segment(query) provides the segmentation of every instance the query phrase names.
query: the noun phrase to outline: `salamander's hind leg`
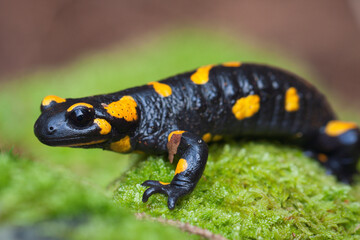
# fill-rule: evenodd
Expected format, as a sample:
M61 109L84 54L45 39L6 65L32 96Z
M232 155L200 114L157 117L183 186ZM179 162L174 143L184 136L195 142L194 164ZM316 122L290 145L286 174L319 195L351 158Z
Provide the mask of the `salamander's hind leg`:
M327 125L320 129L320 132L313 145L314 149L317 154L314 157L320 161L327 169L329 173L334 174L341 181L347 183L351 183L355 174L357 173L356 167L360 154L360 134L359 129L355 123L338 121L333 120L327 123Z
M168 196L168 208L172 210L175 206L176 203L179 198L189 193L194 189L204 170L207 161L208 153L208 148L206 143L198 136L189 132L175 131L170 134L167 146L169 153L169 160L172 162L174 154L178 154L180 158L175 171L175 175L171 182L172 183L165 183L158 181L150 180L146 181L141 185L150 187L143 193L143 202L146 202L151 195L155 193L160 193Z

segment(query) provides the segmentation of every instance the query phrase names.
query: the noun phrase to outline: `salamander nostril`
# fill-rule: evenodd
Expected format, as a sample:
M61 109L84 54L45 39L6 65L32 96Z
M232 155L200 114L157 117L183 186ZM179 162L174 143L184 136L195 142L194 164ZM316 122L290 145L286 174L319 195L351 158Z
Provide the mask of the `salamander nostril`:
M51 134L52 134L56 131L54 127L52 126L51 125L48 129L48 133Z

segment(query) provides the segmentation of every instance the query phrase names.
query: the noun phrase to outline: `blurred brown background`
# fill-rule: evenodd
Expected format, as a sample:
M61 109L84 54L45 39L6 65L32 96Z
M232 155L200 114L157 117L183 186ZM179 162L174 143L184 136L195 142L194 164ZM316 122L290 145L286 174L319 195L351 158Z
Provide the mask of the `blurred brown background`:
M353 106L360 107L360 37L360 0L346 0L288 1L281 0L261 1L248 0L244 1L198 0L167 1L155 0L135 0L131 1L105 0L0 0L0 79L12 79L8 76L13 76L46 66L63 64L89 51L108 49L113 45L140 39L148 34L184 25L205 27L209 29L221 29L236 35L242 33L259 42L282 49L290 55L305 60L320 77L327 86L341 93Z

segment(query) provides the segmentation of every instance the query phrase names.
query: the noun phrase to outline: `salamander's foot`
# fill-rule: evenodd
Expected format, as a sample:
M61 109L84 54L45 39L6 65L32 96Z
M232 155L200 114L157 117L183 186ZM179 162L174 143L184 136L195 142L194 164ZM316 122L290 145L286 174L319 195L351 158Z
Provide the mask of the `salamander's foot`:
M183 196L191 192L191 191L192 190L187 187L177 185L170 183L164 183L157 181L152 180L148 180L141 184L144 186L150 187L144 192L142 200L143 202L147 202L150 196L154 194L155 193L159 193L164 194L168 196L168 209L173 210L178 199Z

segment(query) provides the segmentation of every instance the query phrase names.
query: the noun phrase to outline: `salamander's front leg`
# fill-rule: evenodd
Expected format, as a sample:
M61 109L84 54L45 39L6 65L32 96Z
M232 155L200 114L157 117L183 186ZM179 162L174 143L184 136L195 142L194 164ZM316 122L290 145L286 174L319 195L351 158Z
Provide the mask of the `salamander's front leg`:
M208 153L208 148L206 143L198 136L189 132L175 131L170 134L168 138L168 143L167 145L169 153L169 160L172 162L174 154L180 155L180 159L175 170L175 175L171 182L172 183L165 183L158 181L148 180L141 185L150 187L144 192L142 200L146 202L151 195L155 193L160 193L168 195L168 207L170 210L174 209L177 200L181 197L192 192L202 175L207 161Z

